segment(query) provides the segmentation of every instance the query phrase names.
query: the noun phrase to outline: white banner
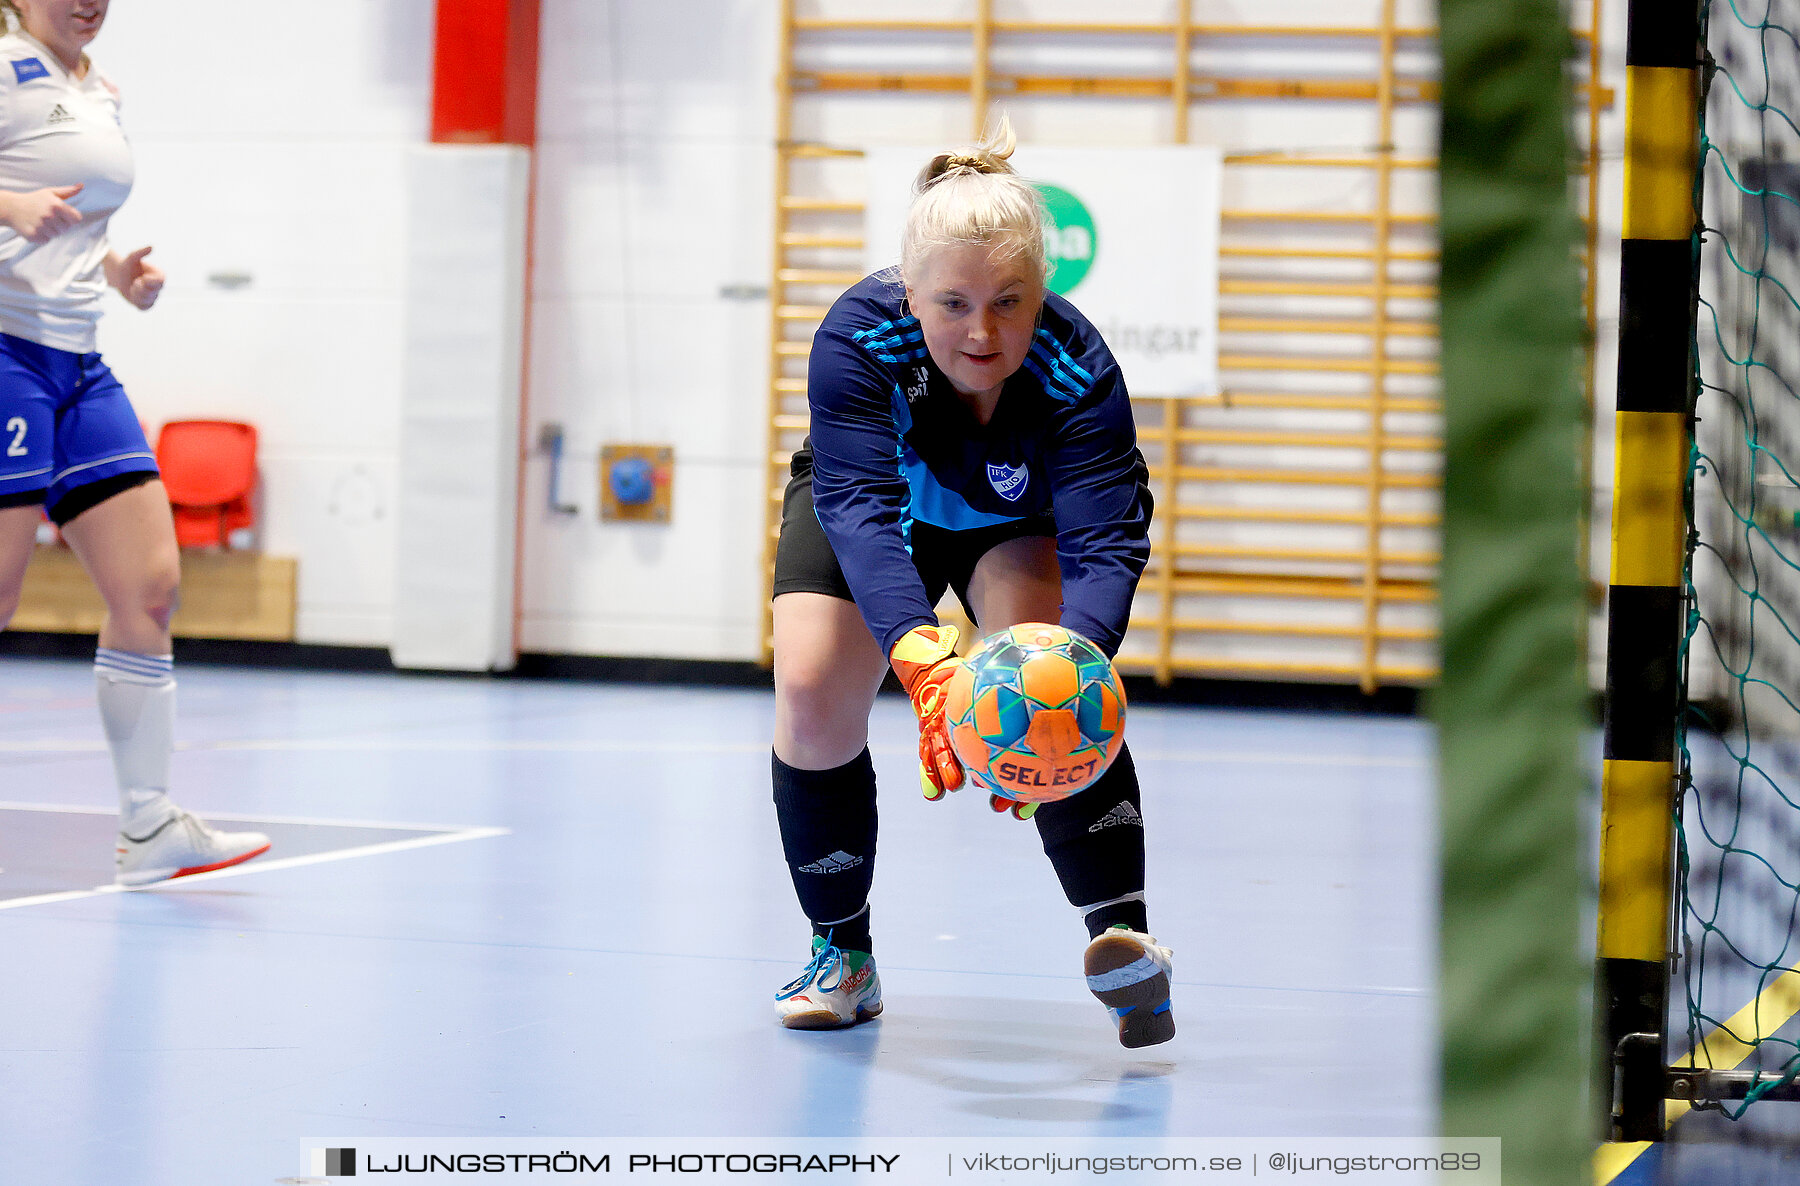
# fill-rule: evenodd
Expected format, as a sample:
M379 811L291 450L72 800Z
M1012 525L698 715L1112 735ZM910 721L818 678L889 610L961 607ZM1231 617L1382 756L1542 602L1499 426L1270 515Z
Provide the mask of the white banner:
M1221 153L1213 147L1184 147L1106 149L1021 147L1012 160L1023 176L1039 186L1054 225L1046 228L1046 246L1053 268L1048 287L1069 299L1099 328L1120 363L1130 390L1149 396L1217 393L1217 312ZM934 152L928 148L876 148L867 151L866 271L898 263L899 242L914 177Z

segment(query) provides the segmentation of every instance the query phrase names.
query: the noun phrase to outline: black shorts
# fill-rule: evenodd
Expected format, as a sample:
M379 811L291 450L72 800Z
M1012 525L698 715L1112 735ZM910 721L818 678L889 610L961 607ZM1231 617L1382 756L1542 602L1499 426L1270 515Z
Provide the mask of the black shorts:
M794 453L784 503L774 569L773 596L794 592L815 592L854 602L854 598L813 507L812 458L809 443ZM927 599L935 605L947 589L953 589L972 622L977 619L968 599L968 587L977 563L991 549L1014 538L1056 536L1054 523L1050 515L1039 515L987 527L954 531L915 521L911 530L911 557L925 588Z
M160 474L155 471L136 470L112 475L73 487L46 508L47 515L58 528L62 527L87 510L125 491L158 479ZM0 510L17 506L37 506L44 505L51 491L47 488L0 495Z

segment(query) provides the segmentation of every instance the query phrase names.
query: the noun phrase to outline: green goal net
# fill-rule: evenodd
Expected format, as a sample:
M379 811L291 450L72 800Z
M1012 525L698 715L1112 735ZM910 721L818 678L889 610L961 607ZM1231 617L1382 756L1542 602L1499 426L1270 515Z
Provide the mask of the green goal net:
M1714 1071L1670 1080L1677 1117L1690 1093L1693 1105L1737 1121L1751 1117L1792 1131L1800 1118L1789 1105L1761 1106L1764 1100L1796 1097L1792 1082L1800 1075L1800 1027L1791 1022L1800 1000L1800 798L1800 6L1775 0L1718 0L1703 7L1709 61L1701 123L1699 282L1695 356L1699 370L1690 484L1692 510L1683 656L1688 697L1679 732L1681 789L1676 859L1678 934L1671 991L1670 1050L1675 1066Z

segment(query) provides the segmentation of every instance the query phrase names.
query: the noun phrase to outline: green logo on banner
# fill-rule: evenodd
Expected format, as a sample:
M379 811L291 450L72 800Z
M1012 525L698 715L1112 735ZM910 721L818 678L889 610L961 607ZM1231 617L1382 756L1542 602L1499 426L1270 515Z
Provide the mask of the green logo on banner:
M1046 254L1052 266L1048 287L1057 294L1066 294L1076 287L1088 273L1097 251L1097 233L1091 213L1074 194L1058 186L1039 182L1036 186L1043 198L1049 219L1045 229Z

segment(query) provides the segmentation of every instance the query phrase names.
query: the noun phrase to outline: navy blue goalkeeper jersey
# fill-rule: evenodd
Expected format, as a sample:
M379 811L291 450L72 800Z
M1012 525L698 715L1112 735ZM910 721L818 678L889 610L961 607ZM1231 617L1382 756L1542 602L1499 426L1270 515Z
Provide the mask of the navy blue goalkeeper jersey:
M862 615L885 654L908 629L938 620L910 556L912 524L922 522L955 532L1048 514L1054 520L1063 596L1061 624L1087 637L1112 656L1122 641L1135 588L1150 553L1147 534L1152 505L1125 386L1116 361L1093 325L1062 297L1048 292L1025 364L1007 379L991 421L981 426L929 356L919 321L907 310L898 269L885 269L856 284L834 304L815 335L808 374L815 509Z

